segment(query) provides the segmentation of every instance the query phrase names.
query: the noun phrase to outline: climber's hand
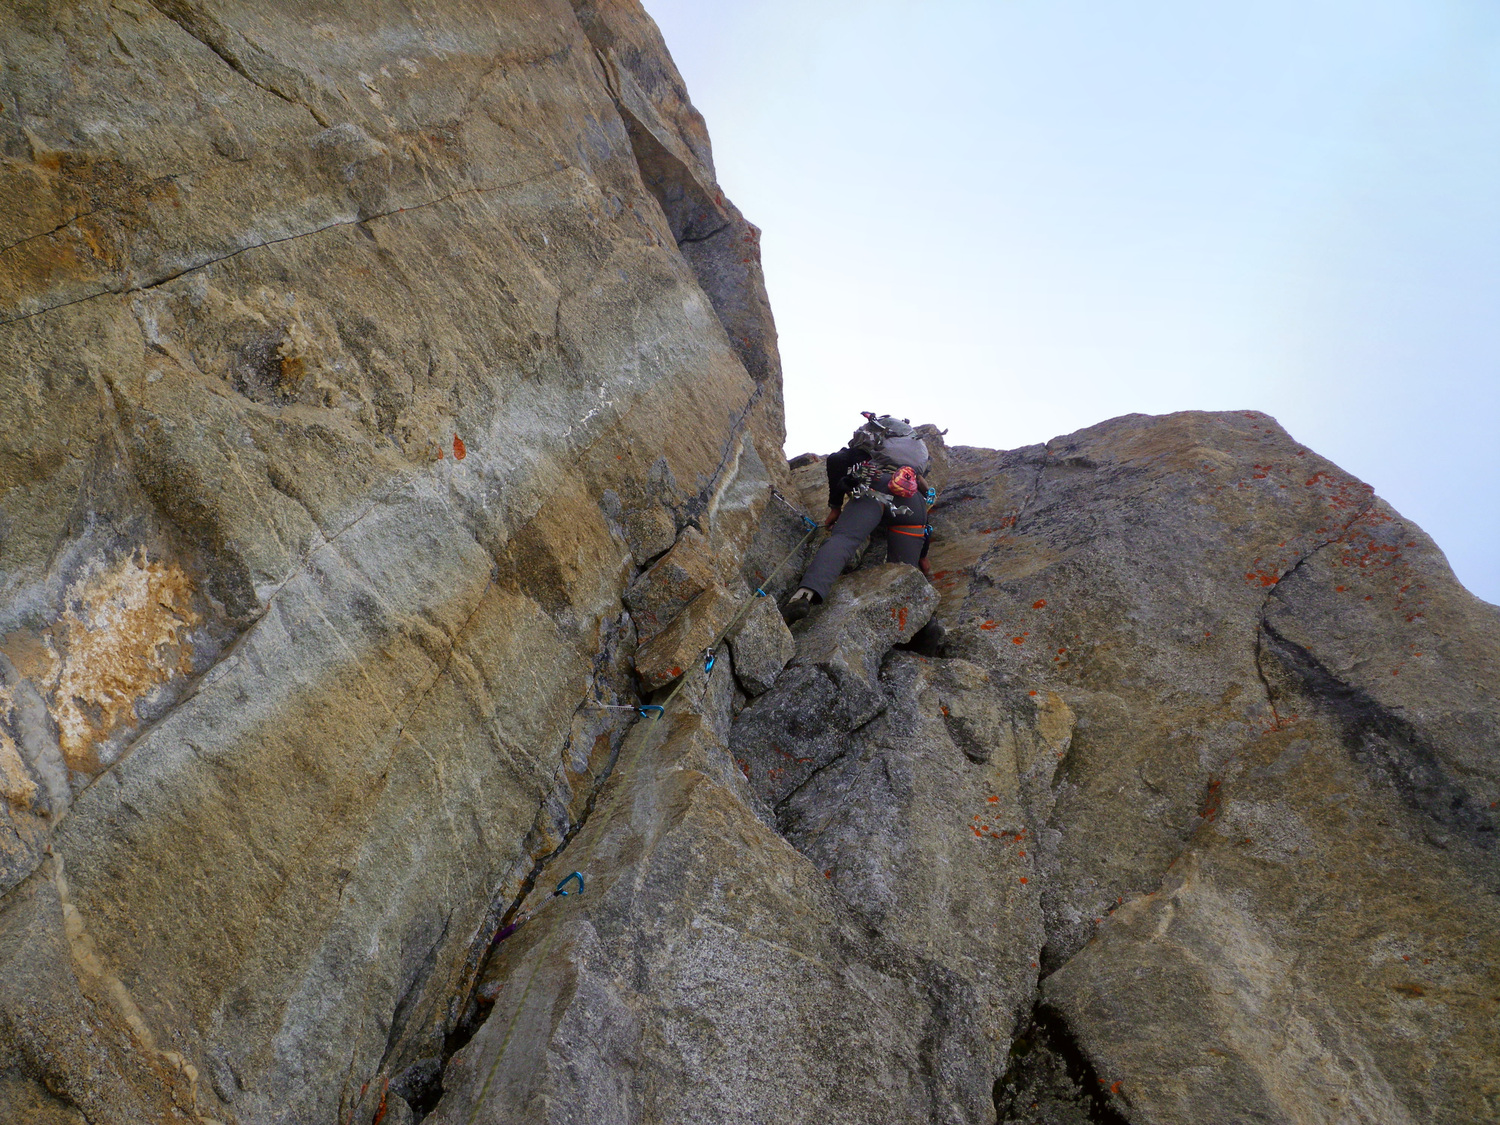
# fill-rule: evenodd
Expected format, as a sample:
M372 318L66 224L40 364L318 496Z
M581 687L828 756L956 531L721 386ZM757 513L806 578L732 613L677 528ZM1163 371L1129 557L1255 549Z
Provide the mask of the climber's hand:
M828 528L832 528L841 514L840 509L831 507L828 512L823 522L823 527Z

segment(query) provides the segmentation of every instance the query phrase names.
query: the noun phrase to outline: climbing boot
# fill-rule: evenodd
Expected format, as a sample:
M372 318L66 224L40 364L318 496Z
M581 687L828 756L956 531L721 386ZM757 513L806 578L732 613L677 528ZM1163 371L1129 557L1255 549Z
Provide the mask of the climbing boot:
M791 625L805 618L811 611L815 603L816 593L805 587L801 587L795 592L782 609L782 616L787 625Z

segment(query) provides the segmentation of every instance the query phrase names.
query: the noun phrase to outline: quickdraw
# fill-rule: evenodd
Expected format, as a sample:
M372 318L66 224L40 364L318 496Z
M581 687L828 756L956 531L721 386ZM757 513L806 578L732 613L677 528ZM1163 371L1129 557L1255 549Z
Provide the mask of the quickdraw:
M539 967L545 962L562 926L552 928L540 943L530 972L468 1118L468 1125L474 1125L485 1104L487 1094L499 1070L508 1046L536 979ZM738 626L758 599L768 596L764 589L789 561L796 556L818 528L817 523L794 508L808 530L764 579L761 585L705 650L704 659L705 675L710 675L716 661L717 649ZM584 889L584 875L576 871L566 876L535 912L512 923L498 933L491 944L498 944L526 922L534 918L555 898L581 895ZM660 704L622 705L591 704L598 709L629 709L637 711L643 719L653 711L655 721L660 721L674 698L691 676L682 675ZM773 489L771 494L792 508L788 501ZM579 885L576 892L565 889L574 880Z
M848 490L847 495L852 499L871 498L888 508L892 516L910 515L912 511L909 507L897 504L894 498L872 487L868 484L861 482Z
M896 498L884 491L874 488L874 481L890 474L890 470L882 468L873 461L863 461L850 468L845 480L854 482L847 490L848 497L852 499L871 498L888 508L892 516L911 515L911 508L898 504Z
M517 918L500 929L491 942L492 946L499 944L511 936L525 924L539 916L544 908L555 898L583 894L585 885L583 873L574 870L558 882L554 890L536 909ZM577 881L577 891L566 890L570 883Z
M807 516L798 507L788 500L777 490L773 488L770 491L772 497L779 501L791 511L810 529L814 529L818 526L816 521Z
M652 704L625 704L611 705L591 701L586 705L593 709L612 710L629 710L634 711L642 718L648 717L651 712L661 713L663 709L661 706Z

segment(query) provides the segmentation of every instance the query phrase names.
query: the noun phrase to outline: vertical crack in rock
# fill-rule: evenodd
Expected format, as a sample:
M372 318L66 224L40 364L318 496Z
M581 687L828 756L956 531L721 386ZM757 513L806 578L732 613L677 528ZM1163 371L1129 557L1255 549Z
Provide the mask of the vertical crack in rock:
M1078 1044L1061 1013L1039 1004L1011 1042L1007 1072L994 1084L995 1125L1131 1125L1118 1100L1121 1095L1099 1076L1091 1061Z
M453 1006L458 1015L451 1029L445 1034L440 1058L419 1060L391 1079L391 1089L406 1101L419 1119L433 1110L443 1095L443 1074L452 1056L465 1047L488 1019L495 997L482 995L487 967L497 950L496 935L512 923L533 892L547 867L562 857L593 814L601 792L615 770L624 741L631 728L627 727L612 740L612 749L601 771L592 778L589 794L579 816L570 823L557 847L534 858L516 893L506 902L493 902L468 956L467 989ZM549 800L538 806L538 821L546 815ZM489 982L496 989L502 981Z
M1340 541L1349 531L1372 507L1367 501L1344 523L1339 536L1321 541L1298 556L1295 561L1277 576L1263 599L1257 616L1254 646L1254 663L1257 674L1265 691L1275 728L1281 729L1283 720L1277 709L1275 694L1266 675L1262 658L1263 650L1262 638L1269 608L1276 597L1279 586L1299 572L1307 562L1320 552Z

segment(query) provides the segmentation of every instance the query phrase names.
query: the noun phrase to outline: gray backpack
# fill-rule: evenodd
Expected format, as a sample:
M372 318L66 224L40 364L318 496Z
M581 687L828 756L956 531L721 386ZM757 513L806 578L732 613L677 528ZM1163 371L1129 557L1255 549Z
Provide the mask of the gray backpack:
M924 472L929 462L929 455L926 445L921 439L914 436L886 436L874 452L880 459L890 463L893 467L909 466L919 473Z

